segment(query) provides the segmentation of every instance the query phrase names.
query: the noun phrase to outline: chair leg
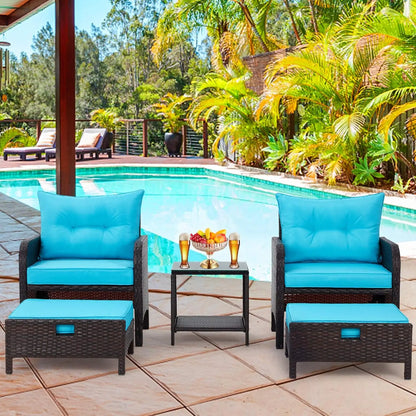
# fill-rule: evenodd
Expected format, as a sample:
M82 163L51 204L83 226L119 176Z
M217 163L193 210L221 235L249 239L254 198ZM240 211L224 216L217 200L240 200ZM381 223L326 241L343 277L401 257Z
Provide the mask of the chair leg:
M133 354L134 352L134 341L132 341L129 346L128 349L128 354Z
M3 157L4 159L4 161L7 161L8 156L5 152Z
M271 330L272 332L276 332L276 327L275 318L273 312L271 312Z
M143 329L149 329L149 310L147 310L144 315L143 324Z
M143 344L143 319L140 315L138 311L135 310L135 342L136 346L142 346Z
M281 349L283 348L284 330L284 312L282 311L283 312L278 311L277 313L275 325L276 331L276 349Z

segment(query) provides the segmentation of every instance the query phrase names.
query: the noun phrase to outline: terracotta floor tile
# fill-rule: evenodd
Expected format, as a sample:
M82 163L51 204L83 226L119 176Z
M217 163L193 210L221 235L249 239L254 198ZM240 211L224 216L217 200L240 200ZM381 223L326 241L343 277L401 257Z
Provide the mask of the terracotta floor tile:
M158 414L161 416L192 416L192 413L191 413L187 410L184 408L181 409L169 412L164 413L162 414Z
M271 320L271 308L260 308L258 309L250 310L250 313L255 316L259 317L269 322L269 327L271 328L270 324Z
M5 354L5 333L1 327L0 329L0 357L4 356Z
M131 416L136 416L159 413L179 408L183 406L143 372L138 370L127 371L125 375L121 376L114 374L54 388L50 390L57 400L65 409L69 416L112 416L116 415Z
M262 308L270 307L270 301L266 300L262 300L250 299L249 302L249 309L250 311ZM242 310L242 299L238 298L233 298L221 297L222 300L229 302L235 305L241 310Z
M5 320L11 313L20 303L19 300L12 300L10 301L4 301L0 302L0 320L4 325Z
M149 290L156 290L160 291L169 292L170 294L171 288L171 283L170 274L160 273L154 273L149 279ZM185 281L190 277L188 276L177 276L177 285L178 287Z
M177 305L178 315L222 315L234 313L238 311L238 308L215 297L192 295L193 296L178 295L177 300ZM170 298L165 300L154 302L153 305L164 312L170 315L171 301L170 303Z
M19 278L18 262L17 260L13 260L5 259L0 262L0 277L14 277ZM7 250L7 247L4 248Z
M13 282L5 283L1 282L0 285L0 301L6 300L19 299L19 283L17 281Z
M403 376L404 376L404 364L398 363L368 363L358 366L375 375L396 385L401 386L407 390L412 391L416 395L416 350L412 355L412 380L405 380ZM415 408L416 406L416 396L415 397Z
M36 369L47 387L52 387L87 379L97 376L112 373L118 373L118 359L102 358L30 358L30 361ZM126 358L126 370L136 368L135 364Z
M266 299L270 300L271 296L271 282L254 281L252 285L250 287L250 298Z
M242 332L197 332L199 335L208 340L220 348L227 348L239 346L245 346L245 334ZM274 338L274 334L270 331L270 325L269 323L250 314L249 321L249 340L250 344L256 342L263 341L269 339Z
M9 396L0 398L0 407L2 415L19 416L62 416L63 414L56 404L46 392L45 390L42 389L33 391L16 394Z
M289 393L276 386L268 387L227 397L222 399L211 401L193 406L192 409L198 416L228 416L232 415L245 416L297 415L302 416L311 416L319 414Z
M402 278L414 280L412 279L416 279L416 258L403 258L402 256L401 263L401 274Z
M290 391L310 404L320 409L327 414L333 416L350 415L374 416L387 415L407 409L413 409L416 403L415 396L376 377L370 377L364 372L354 367L349 367L322 374L285 384L283 388Z
M149 312L149 316L150 328L158 327L166 325L170 325L170 318L169 318L157 310L156 310L151 306L150 305ZM148 332L146 329L144 332L144 338L146 338Z
M243 346L226 350L231 354L249 365L261 374L269 378L275 382L284 382L290 380L289 375L289 362L284 353L284 349L275 349L275 340L273 340L256 343L249 346L249 348ZM347 365L349 363L331 363L309 362L305 362L297 364L297 376L301 377Z
M400 304L410 308L416 308L416 280L411 280L407 281L403 281L401 282L400 291Z
M146 368L155 378L159 380L184 401L188 405L211 399L222 397L233 393L237 393L251 388L264 386L270 384L269 381L226 353L221 351L216 351L184 358L148 367Z
M42 387L39 381L35 376L25 360L21 358L17 358L13 359L13 373L9 375L5 373L5 361L4 356L0 358L0 397L12 394L38 389Z
M131 357L140 365L149 365L177 358L204 352L216 350L215 346L210 344L191 332L178 332L175 336L175 345L171 346L170 330L170 326L169 328L159 329L153 329L145 333L144 343L143 347L139 347L135 348L135 352Z
M192 276L185 284L178 289L178 293L185 293L211 295L219 297L229 296L232 297L242 297L242 278L222 278L218 277L196 276Z

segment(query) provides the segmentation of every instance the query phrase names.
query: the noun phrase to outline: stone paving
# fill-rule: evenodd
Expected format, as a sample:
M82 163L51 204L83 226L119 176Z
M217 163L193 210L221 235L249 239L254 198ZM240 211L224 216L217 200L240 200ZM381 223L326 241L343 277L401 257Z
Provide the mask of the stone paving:
M175 416L198 415L204 416L221 415L361 415L365 416L392 415L416 416L416 245L408 243L401 245L402 265L401 308L413 324L413 380L403 380L403 364L369 363L298 363L298 380L288 379L288 361L282 350L275 350L273 334L270 329L270 282L251 281L250 292L250 346L245 346L243 333L177 333L175 346L170 346L170 280L167 274L149 274L150 300L150 329L144 333L144 345L126 359L126 375L117 375L117 361L112 359L14 359L14 374L6 375L4 371L4 320L18 304L18 249L21 240L35 235L40 229L39 212L0 193L0 415L101 415L158 415ZM230 315L241 313L241 282L231 279L202 278L194 276L182 276L178 281L178 313L187 313Z

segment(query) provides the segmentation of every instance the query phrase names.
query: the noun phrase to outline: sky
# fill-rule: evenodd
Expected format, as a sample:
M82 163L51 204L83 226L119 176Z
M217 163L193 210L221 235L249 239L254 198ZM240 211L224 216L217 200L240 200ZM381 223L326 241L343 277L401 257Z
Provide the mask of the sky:
M15 26L11 29L0 35L0 41L6 41L12 43L8 50L19 58L22 51L29 56L33 53L31 46L33 42L33 38L48 21L54 29L55 27L55 5L53 4ZM91 24L100 27L111 7L110 0L75 0L75 24L78 29L91 32Z

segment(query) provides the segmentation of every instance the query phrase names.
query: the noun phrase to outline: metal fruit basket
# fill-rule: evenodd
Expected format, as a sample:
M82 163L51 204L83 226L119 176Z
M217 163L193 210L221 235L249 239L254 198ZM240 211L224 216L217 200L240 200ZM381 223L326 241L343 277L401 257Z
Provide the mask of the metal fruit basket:
M211 244L195 242L191 240L192 245L195 249L206 253L207 259L200 263L201 268L213 269L218 267L218 263L212 259L212 254L225 248L228 244L228 240L220 243L215 243Z

